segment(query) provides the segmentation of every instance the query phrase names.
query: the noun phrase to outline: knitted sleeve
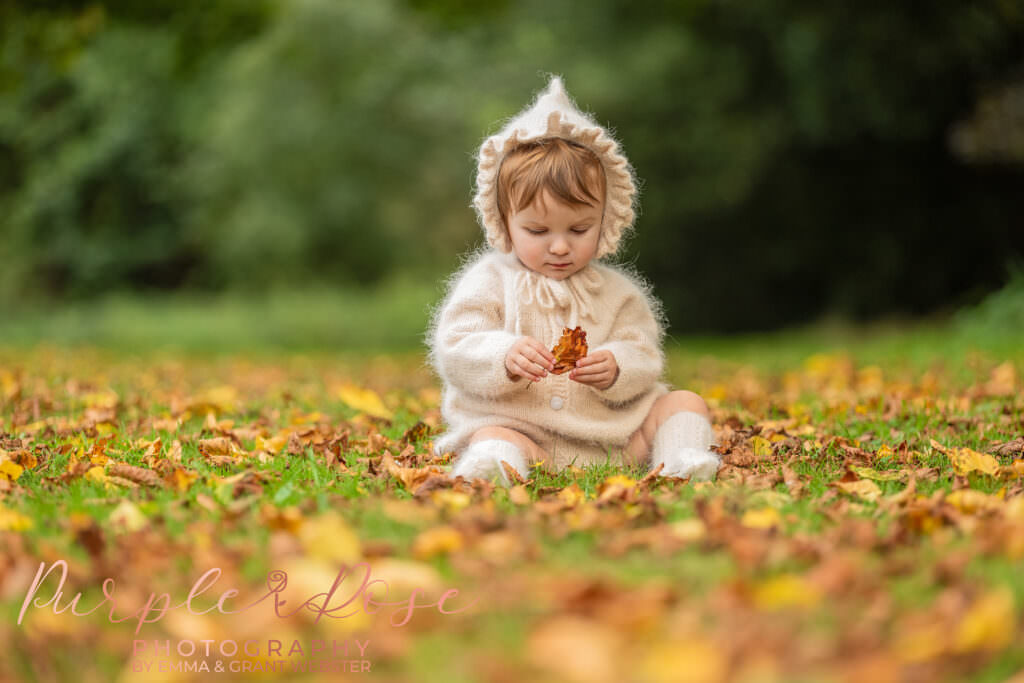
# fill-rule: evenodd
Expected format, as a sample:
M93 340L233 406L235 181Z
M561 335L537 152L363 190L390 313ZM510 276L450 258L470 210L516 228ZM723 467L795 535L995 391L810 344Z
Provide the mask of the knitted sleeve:
M527 387L528 381L510 379L504 365L504 359L517 337L504 329L504 305L501 276L495 268L477 265L464 273L455 283L433 322L431 342L432 363L444 383L452 385L462 391L487 399L494 399Z
M610 336L605 342L589 350L589 354L599 350L606 350L612 353L619 368L619 375L610 387L603 390L589 386L605 403L612 405L627 403L650 390L657 384L663 372L665 361L661 346L662 329L645 295L639 289L634 289L622 302L616 312Z

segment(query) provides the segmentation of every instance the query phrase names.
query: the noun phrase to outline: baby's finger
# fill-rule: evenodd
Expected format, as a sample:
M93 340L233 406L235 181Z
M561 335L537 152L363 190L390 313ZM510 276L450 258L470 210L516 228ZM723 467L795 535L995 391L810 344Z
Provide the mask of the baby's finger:
M548 348L542 345L538 342L537 346L534 348L543 359L547 362L553 365L555 361L555 357Z
M573 370L577 374L590 375L602 373L607 369L603 364L590 362L584 365L579 365Z
M525 378L532 380L538 380L542 378L530 370L526 359L521 358L513 359L513 364L517 370L517 374Z
M554 368L554 361L553 357L549 360L544 354L535 350L531 355L531 360L538 365L538 366L546 371Z

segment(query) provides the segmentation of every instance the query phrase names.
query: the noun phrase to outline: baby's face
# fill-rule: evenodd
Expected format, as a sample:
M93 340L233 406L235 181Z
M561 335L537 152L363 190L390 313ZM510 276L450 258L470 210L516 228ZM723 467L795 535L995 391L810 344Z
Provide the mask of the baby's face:
M563 280L584 268L595 255L597 251L603 212L603 204L592 206L571 206L556 199L546 190L542 190L533 203L522 211L512 213L509 219L509 232L514 252L521 262L531 270L557 280Z

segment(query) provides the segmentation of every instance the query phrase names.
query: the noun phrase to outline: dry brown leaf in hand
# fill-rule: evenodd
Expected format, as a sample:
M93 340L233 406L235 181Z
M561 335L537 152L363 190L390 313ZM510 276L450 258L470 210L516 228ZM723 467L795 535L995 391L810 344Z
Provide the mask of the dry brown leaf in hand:
M555 367L551 372L556 375L565 373L575 367L576 361L586 356L588 352L586 333L577 325L574 329L564 328L561 338L551 351L555 358Z

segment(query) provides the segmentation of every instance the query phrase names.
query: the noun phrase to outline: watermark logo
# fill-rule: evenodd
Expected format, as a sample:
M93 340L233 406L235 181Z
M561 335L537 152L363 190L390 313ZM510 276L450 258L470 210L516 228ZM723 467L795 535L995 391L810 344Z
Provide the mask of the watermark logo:
M151 591L146 602L133 611L118 608L115 579L107 577L101 584L102 600L88 609L82 606L83 597L81 591L68 598L64 594L69 569L66 560L60 559L48 566L41 562L22 603L17 622L20 626L30 609L52 609L55 615L70 611L73 616L84 617L100 611L111 624L134 623L137 636L144 625L157 623L172 611L183 609L194 615L205 615L215 611L224 615L241 613L261 605L283 620L302 612L309 612L315 625L323 618L345 619L361 613L368 615L387 614L391 627L402 627L408 624L416 610L435 609L441 614L450 615L464 612L474 606L477 600L456 608L450 604L459 600L460 590L449 587L435 600L428 599L423 588L414 588L406 599L388 600L389 587L386 581L372 578L370 563L364 562L341 566L330 587L293 605L282 595L288 584L287 572L276 569L267 574L265 591L251 602L238 606L240 591L232 586L210 597L216 603L202 610L196 604L200 597L213 590L223 571L218 567L210 568L196 580L185 598L174 604L170 593ZM138 673L165 672L197 673L204 672L256 673L269 672L335 672L357 673L371 670L367 655L369 640L244 640L136 640L132 643L131 670ZM48 578L57 570L58 584L49 597L40 594Z

